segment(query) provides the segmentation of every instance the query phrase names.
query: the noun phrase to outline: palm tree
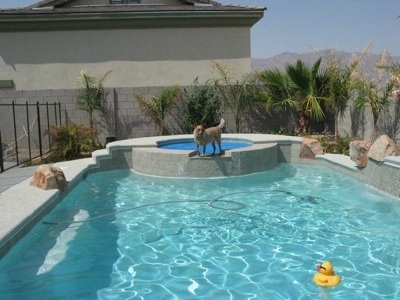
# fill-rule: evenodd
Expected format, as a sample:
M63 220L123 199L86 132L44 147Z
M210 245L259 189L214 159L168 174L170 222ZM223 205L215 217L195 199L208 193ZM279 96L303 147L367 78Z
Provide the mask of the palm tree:
M265 84L266 90L265 94L267 106L272 107L284 108L288 107L295 108L298 113L299 132L305 133L308 129L309 117L318 121L324 119L324 111L321 103L326 100L328 95L327 82L328 78L325 69L321 70L320 67L322 58L319 58L311 68L307 67L303 61L299 60L294 64L287 66L284 72L277 69L267 70L263 71L260 75L261 81Z
M278 111L283 110L290 108L293 104L291 96L290 83L290 79L286 73L277 68L271 68L263 71L259 74L260 80L263 84L265 88L264 91L264 103L266 111L270 111L274 109Z
M92 130L94 129L94 119L93 115L95 111L104 112L103 97L104 99L105 93L104 82L111 73L111 71L106 72L98 78L90 74L83 70L80 74L78 82L78 92L76 96L76 107L87 112L89 119L89 125Z
M176 86L169 87L162 90L158 96L154 96L147 100L143 98L143 96L139 94L135 94L134 97L138 100L140 108L153 119L158 129L159 135L165 135L165 119L166 117L176 105L180 99L180 90L179 86L175 85Z
M297 108L301 113L318 121L324 119L324 112L321 104L323 100L326 100L326 79L324 70L320 70L322 58L319 58L310 69L305 65L303 61L298 60L295 65L289 65L286 70L291 82L291 88L294 92L294 100L296 100Z
M214 67L220 76L215 81L215 85L217 88L223 101L224 106L232 112L235 122L235 130L238 134L241 132L244 115L250 112L254 107L256 103L261 102L262 98L260 87L256 73L251 72L240 76L236 76L225 67L214 61Z

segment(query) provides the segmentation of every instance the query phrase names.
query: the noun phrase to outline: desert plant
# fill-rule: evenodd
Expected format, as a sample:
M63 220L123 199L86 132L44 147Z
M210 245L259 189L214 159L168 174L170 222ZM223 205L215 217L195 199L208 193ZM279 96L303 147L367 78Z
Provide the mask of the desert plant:
M365 111L365 107L361 106L358 106L354 104L349 107L351 125L350 126L351 137L353 138L357 137L364 138L363 135L366 124Z
M176 106L180 99L180 90L179 86L175 85L175 86L165 88L161 91L159 95L154 96L149 99L145 99L142 95L135 93L134 97L138 100L139 106L146 114L152 118L155 123L158 130L159 135L165 135L165 118L172 110Z
M373 119L373 132L371 140L375 141L379 135L378 119L383 113L387 111L391 94L396 82L393 79L393 77L387 76L387 70L381 66L386 66L388 58L387 54L385 52L380 55L380 57L376 67L378 68L379 74L378 79L372 79L366 76L360 76L359 81L361 83L358 87L357 92L356 105L359 107L369 106L371 110Z
M336 58L334 51L327 60L326 67L328 79L327 83L328 87L328 98L327 105L328 109L332 110L334 114L335 130L335 141L339 143L339 118L343 117L348 106L348 103L357 87L358 83L357 74L357 69L366 53L369 49L369 47L360 54L360 55L353 57L349 64L344 64L340 59Z
M45 134L50 136L52 149L53 153L53 159L58 160L71 160L83 157L83 153L92 151L96 149L92 142L94 136L95 138L97 134L95 130L86 125L81 125L73 124L69 126L67 125L54 126L50 127L45 133Z
M207 127L213 126L215 122L219 122L220 116L220 110L221 104L218 92L215 87L206 83L205 85L201 85L195 84L190 91L183 94L183 107L182 126L186 133L192 133L195 126L201 124Z
M386 134L388 134L394 141L400 132L400 63L393 62L391 56L386 57L386 61L382 61L378 68L383 71L387 73L393 86L392 94L390 98L389 108L380 119L379 124Z
M78 91L76 97L76 105L77 109L83 110L88 113L89 123L90 128L94 129L94 119L93 115L95 111L104 112L103 101L105 94L104 82L111 73L111 71L106 72L98 78L94 76L83 70L80 74L78 81Z
M362 107L366 105L370 107L372 113L373 119L373 132L371 140L375 141L379 134L378 120L381 114L387 110L388 104L388 99L391 93L392 88L390 83L383 86L365 77L364 78L363 85L357 98L356 103L358 107Z
M214 81L224 105L228 109L232 112L235 122L235 131L240 134L242 127L242 123L244 116L250 112L254 108L256 104L262 101L262 93L257 74L253 72L248 73L238 76L234 74L224 66L214 61L214 68L217 70L219 77Z

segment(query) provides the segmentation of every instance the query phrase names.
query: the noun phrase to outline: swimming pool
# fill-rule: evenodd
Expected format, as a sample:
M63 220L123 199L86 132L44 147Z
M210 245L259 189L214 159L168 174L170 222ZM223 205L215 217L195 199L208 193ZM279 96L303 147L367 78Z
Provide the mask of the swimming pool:
M400 203L368 188L362 183L326 168L312 165L280 164L277 168L265 172L239 177L204 179L177 179L140 176L127 170L111 171L89 175L41 222L0 261L0 299L36 298L41 299L59 298L74 299L194 299L313 299L325 297L331 299L395 299L400 297L400 244L398 230L400 223ZM334 288L320 288L312 282L315 266L323 260L331 260L343 283Z

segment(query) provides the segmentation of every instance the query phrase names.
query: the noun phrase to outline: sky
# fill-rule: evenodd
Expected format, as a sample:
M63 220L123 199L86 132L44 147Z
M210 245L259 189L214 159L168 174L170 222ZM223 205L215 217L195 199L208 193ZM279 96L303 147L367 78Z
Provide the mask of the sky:
M372 42L371 52L378 54L386 50L393 56L400 56L400 5L400 0L216 0L223 4L237 4L255 7L267 7L263 18L251 28L251 58L268 58L286 52L306 53L315 50L333 49L338 51L355 52L362 51ZM23 7L38 2L37 0L0 0L0 8Z

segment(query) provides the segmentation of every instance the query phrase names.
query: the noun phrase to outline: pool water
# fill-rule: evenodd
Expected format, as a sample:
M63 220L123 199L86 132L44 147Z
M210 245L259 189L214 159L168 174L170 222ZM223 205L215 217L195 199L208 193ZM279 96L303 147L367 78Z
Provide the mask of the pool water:
M182 179L147 177L125 170L112 171L90 175L80 184L43 220L0 261L0 299L400 299L400 201L385 196L352 179L321 166L282 164L275 169L260 173L241 177L202 179ZM315 285L312 280L318 263L330 260L342 281L340 285L332 288L325 288Z
M158 146L163 149L176 150L189 150L196 151L196 145L193 139L185 139L183 140L175 140L177 141L171 140L167 141L159 142ZM222 139L221 144L222 150L226 151L229 150L242 148L250 146L253 144L251 141L240 139ZM213 148L211 144L207 144L205 154L213 154ZM215 154L219 154L220 149L217 143L215 143L216 150ZM203 154L203 146L199 146L199 151Z

